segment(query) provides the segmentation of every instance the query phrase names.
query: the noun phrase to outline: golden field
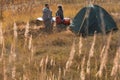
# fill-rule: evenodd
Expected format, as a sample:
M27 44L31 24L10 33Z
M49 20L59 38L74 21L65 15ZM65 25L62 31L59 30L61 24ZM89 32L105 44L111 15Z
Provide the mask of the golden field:
M14 11L12 10L7 10L3 11L3 19L0 24L0 76L0 80L120 80L120 32L119 30L116 32L112 32L109 34L104 35L100 34L96 34L93 36L89 36L85 38L79 37L77 36L73 33L67 30L66 31L58 32L54 32L51 34L44 33L42 30L38 29L33 29L33 27L39 27L37 26L33 26L28 22L36 20L36 18L42 16L42 9L44 6L44 4L39 4L29 8L23 8L19 10ZM94 3L99 5L102 7L111 14L115 21L119 29L120 26L120 3L117 3L114 2L110 3ZM64 11L65 17L70 17L72 20L74 17L80 9L88 5L84 2L85 3L75 3L63 4ZM53 12L53 16L55 16L55 13L57 9L57 4L50 4L50 7ZM20 28L21 26L24 27L22 30ZM43 25L42 23L41 26Z

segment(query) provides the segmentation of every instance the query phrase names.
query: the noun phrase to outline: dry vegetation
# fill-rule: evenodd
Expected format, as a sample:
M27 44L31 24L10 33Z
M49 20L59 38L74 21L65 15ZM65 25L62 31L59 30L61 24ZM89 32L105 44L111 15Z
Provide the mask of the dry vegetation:
M64 31L57 33L49 34L45 33L39 29L33 29L31 25L30 26L29 21L34 20L38 17L42 15L42 12L43 4L39 5L37 5L33 8L31 8L19 13L18 11L13 12L12 10L5 10L3 13L3 17L4 17L2 22L0 22L0 80L120 80L120 31L114 32L109 33L111 34L104 35L100 34L96 34L93 36L89 36L86 38L78 37L76 36L72 33L68 31ZM119 9L120 3L99 3L99 5L106 9L113 17L117 24L118 28L120 27L120 7ZM78 3L80 4L73 3L75 4L63 4L64 8L64 12L65 16L72 18L73 18L78 11L87 4L83 3ZM55 14L57 4L54 4L50 6L52 10ZM20 30L21 26L25 27L23 28L25 29Z

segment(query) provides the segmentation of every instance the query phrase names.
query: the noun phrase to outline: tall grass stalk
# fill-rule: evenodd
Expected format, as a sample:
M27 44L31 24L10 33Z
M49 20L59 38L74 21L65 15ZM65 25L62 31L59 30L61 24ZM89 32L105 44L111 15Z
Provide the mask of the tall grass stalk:
M41 68L40 77L41 80L45 80L47 77L47 66L49 58L48 55L44 58L46 59L42 58L40 64Z
M120 64L120 45L117 50L116 55L114 59L113 66L111 73L111 76L117 77L117 76L119 73L120 66L119 68Z
M44 63L44 58L42 58L40 62L40 67L43 67Z
M104 45L101 51L100 55L100 59L102 59L106 46L107 45Z
M25 34L24 32L25 39L24 48L27 44L27 42L29 30L29 23L28 21L25 27Z
M49 56L47 54L45 61L45 65L47 65L49 60Z
M4 58L3 63L3 77L4 75L3 80L7 80L7 76L6 72L7 72L6 66L6 62Z
M55 75L51 73L52 75L52 80L55 80Z
M11 45L11 48L9 56L9 64L11 64L13 60L12 56L13 52L13 45Z
M15 76L16 78L16 68L15 63L12 69L12 79L15 80L16 80Z
M49 61L49 56L47 54L45 61L45 72L47 70L47 66Z
M25 27L25 35L24 33L25 38L28 37L29 29L29 23L28 21Z
M95 31L92 44L89 54L89 57L93 57L94 55L94 49L96 41L96 31Z
M12 61L11 62L13 63L12 72L12 79L15 80L16 80L15 75L16 77L16 64L15 66L16 62L16 43L18 34L17 33L17 26L15 22L14 23L14 28L13 26L14 34L14 42L12 44L11 49L11 53L10 58L12 58Z
M26 67L24 63L23 66L23 80L29 80L29 79L27 75ZM30 76L29 75L29 77L30 77Z
M23 76L23 80L27 80L27 78L24 74Z
M30 50L29 63L30 65L32 60L33 61L34 48L34 47L32 43L32 35L29 37L28 48Z
M32 59L35 57L33 57L35 50L35 49L32 45L31 50L30 61L30 62L34 60Z
M51 66L53 66L53 62L54 62L53 58L51 58L50 63Z
M96 38L96 31L93 38L93 40L90 51L89 52L89 57L87 63L87 69L86 70L87 74L90 74L90 63L91 59L94 55L94 49Z
M64 67L63 71L63 75L66 76L66 69Z
M59 71L58 80L61 80L61 68L59 68Z
M3 54L5 49L4 40L2 28L2 23L0 21L0 43L2 46L2 52L0 58L0 60L1 62L3 58Z
M16 57L15 48L15 44L12 44L11 49L11 57L12 55L11 59L12 57L12 62L15 63Z
M0 44L4 43L3 42L3 34L2 27L2 23L0 21Z
M32 34L29 38L29 40L28 49L31 50L32 46Z
M1 57L0 61L2 61L4 57L4 55L6 51L5 46L5 42L3 37L2 44L2 48Z
M13 26L14 34L14 38L17 39L17 34L18 36L17 31L17 26L15 22L14 23L14 28Z
M9 64L13 65L12 66L12 79L15 80L17 79L15 77L16 73L16 65L15 67L16 59L16 55L15 48L15 44L14 42L11 46L11 51L9 57Z
M82 37L80 35L79 42L79 57L82 53L82 45L83 47L82 41Z
M66 70L68 70L72 64L72 60L74 59L75 51L75 41L74 39L72 46L70 54L67 62L66 63Z
M104 52L103 57L101 60L100 68L99 69L96 75L97 77L98 75L101 79L103 71L103 70L106 66L107 61L108 57L108 50L110 46L110 43L112 34L110 33L108 37L106 47Z
M46 70L45 65L45 60L47 59L42 58L40 62L40 68L41 70L39 79L41 80L45 80L46 76L46 72L45 68Z
M84 69L85 65L85 56L84 56L82 61L81 68L80 76L80 80L85 80L85 73Z

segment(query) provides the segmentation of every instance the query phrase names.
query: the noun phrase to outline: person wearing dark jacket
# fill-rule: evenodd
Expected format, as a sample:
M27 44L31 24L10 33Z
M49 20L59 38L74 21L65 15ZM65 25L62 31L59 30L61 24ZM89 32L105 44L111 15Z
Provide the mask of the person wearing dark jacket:
M45 8L43 8L43 17L42 15L44 25L45 27L46 32L48 32L48 33L52 31L52 12L49 8L49 5L47 4L45 4Z
M64 20L64 16L62 6L60 5L58 5L58 9L56 13L56 16L58 16L62 19L60 20Z
M63 9L61 5L58 5L58 10L56 12L56 23L57 31L59 32L63 30L64 28L65 30L65 25L63 24L64 20L64 14Z

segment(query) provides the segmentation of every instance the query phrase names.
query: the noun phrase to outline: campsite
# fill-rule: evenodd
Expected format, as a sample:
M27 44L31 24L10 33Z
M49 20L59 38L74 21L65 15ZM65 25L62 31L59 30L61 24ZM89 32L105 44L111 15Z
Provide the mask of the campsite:
M0 0L0 80L120 80L120 23L120 0ZM43 18L43 11L46 3L49 4L49 7L52 12L52 16L53 23L52 32L47 32ZM57 5L62 5L64 13L64 20L58 24L56 16L56 12L58 8ZM58 26L61 28L59 30Z

